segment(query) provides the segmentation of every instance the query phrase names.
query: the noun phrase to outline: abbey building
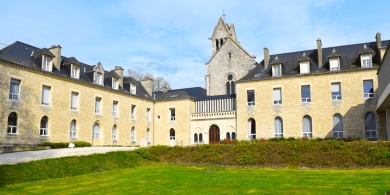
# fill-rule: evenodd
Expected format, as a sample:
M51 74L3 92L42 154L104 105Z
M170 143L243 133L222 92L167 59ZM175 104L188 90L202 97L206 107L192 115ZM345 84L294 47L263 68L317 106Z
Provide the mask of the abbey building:
M268 48L264 48L264 59L258 60L238 42L234 25L225 23L221 16L210 38L211 48L211 58L206 64L205 88L200 87L152 92L152 80L137 81L130 77L124 76L123 68L118 66L108 72L101 63L93 65L78 61L76 57L66 57L61 55L61 45L45 48L39 48L18 41L0 50L0 83L2 90L0 94L0 148L8 146L20 147L31 146L44 142L66 142L85 141L97 145L117 145L128 146L218 144L220 140L227 139L249 140L262 138L283 137L333 137L337 138L356 137L371 140L388 140L390 136L390 113L387 102L388 66L387 53L389 41L381 41L381 34L377 33L374 40L369 42L323 48L321 40L313 40L313 49L280 54L273 54Z

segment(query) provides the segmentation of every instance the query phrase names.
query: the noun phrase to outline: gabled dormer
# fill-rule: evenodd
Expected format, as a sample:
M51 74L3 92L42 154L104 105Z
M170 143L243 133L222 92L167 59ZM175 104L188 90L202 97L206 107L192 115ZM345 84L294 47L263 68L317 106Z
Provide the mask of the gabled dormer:
M109 72L105 72L104 78L105 77L106 84L111 85L111 88L114 89L119 90L117 89L121 88L120 81L121 77L114 71L116 70L113 70Z
M93 67L93 82L96 84L100 85L104 85L104 73L105 75L104 70L102 65L99 61L97 65Z
M80 77L80 72L82 64L75 58L73 57L69 58L67 58L63 60L63 66L65 70L69 72L69 74L72 78L79 79Z
M372 50L367 47L365 43L362 50L359 54L360 54L361 69L362 68L368 68L372 67Z
M300 68L300 74L310 74L310 58L308 58L305 52L304 52L301 58L301 59L298 60Z
M278 57L279 56L275 56L274 60L271 62L272 70L272 76L274 77L278 77L282 76L282 64Z
M31 55L34 58L40 59L42 60L37 60L41 62L41 69L45 71L52 72L53 68L53 59L55 56L54 54L49 51L49 49L45 48L41 49L38 49L33 51Z
M329 66L329 70L332 71L339 71L340 69L340 60L341 62L340 56L337 52L335 48L333 48L332 53L328 56Z

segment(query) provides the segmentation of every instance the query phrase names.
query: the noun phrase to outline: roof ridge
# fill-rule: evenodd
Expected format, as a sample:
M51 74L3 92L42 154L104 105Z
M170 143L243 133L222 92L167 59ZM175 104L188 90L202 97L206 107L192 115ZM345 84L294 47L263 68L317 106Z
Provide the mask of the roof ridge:
M43 48L39 48L35 46L33 46L29 44L19 41L17 41L12 44L14 44L18 42L25 45L36 48L37 49L45 49Z

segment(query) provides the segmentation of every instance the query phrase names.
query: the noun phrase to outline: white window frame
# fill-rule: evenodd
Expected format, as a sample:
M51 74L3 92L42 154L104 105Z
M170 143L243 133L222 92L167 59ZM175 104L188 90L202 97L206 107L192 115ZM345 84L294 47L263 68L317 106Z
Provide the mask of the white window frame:
M73 110L77 110L78 108L78 97L79 93L75 92L71 92L71 109Z
M135 132L135 128L133 126L130 133L131 138L130 136L130 138L132 142L135 142L136 138Z
M9 98L11 100L19 100L20 88L20 80L12 79L11 79L10 83ZM14 88L17 89L17 92L16 92L13 90ZM17 86L16 88L13 86Z
M72 65L72 78L79 78L79 68L76 66Z
M362 68L367 68L372 67L371 58L371 54L367 54L367 53L365 54L361 54L361 58Z
M146 120L149 121L150 121L150 108L147 108L146 111Z
M101 98L97 97L95 99L95 112L96 114L100 114L101 112Z
M72 120L70 126L70 138L77 138L77 133L76 135L77 131L77 125L76 127L77 123L76 120ZM73 122L73 127L72 125Z
M331 83L331 93L336 92L337 92L336 89L337 84L338 86L338 92L341 94L339 95L335 95L331 94L332 96L332 101L341 100L342 100L341 85L341 83L339 82L333 82L335 83Z
M93 128L93 139L100 139L100 125L98 123L94 123ZM95 125L97 127L95 130Z
M149 144L150 140L150 131L148 128L146 131L146 140Z
M51 88L52 87L43 85L42 88L42 93L41 104L44 105L50 105L50 94Z
M175 108L169 108L170 112L170 121L175 121L176 119L175 115L176 116Z
M112 78L112 88L114 89L118 89L118 80L113 77Z
M115 124L112 129L112 141L117 141L118 139L118 134L117 127Z
M371 82L372 88L373 89L374 89L373 80L363 80L363 93L364 99L373 98L374 98L374 93L365 93L365 88L364 83L367 82Z
M250 106L255 106L255 90L247 90L247 105ZM249 93L252 92L253 94L253 101L249 101Z
M311 102L311 92L310 85L302 85L301 88L301 97L302 103L307 103ZM303 95L303 88L305 88L308 87L310 92L309 94L309 98L304 98Z
M301 61L300 64L300 74L310 74L310 61L308 61L304 60L306 61Z
M41 124L41 121L40 123L40 136L48 136L49 124L49 120L46 116L47 121L46 122L46 127L42 127ZM42 120L45 116L41 118L41 120L42 122Z
M282 104L282 88L278 87L280 88L273 88L273 101L275 105L278 104ZM277 93L277 91L279 91L279 96ZM278 96L280 97L278 99L277 95Z
M134 119L135 119L136 113L136 105L131 105L131 118Z
M13 112L15 114L16 120L16 125L9 125L9 120L7 120L7 134L17 134L18 124L18 118L17 114ZM7 118L9 119L9 115L13 114L11 113L10 113Z
M103 85L103 81L102 83L103 79L103 74L99 72L96 72L96 84L101 85Z
M278 65L272 65L272 71L273 77L280 77L282 74L282 68L281 64L276 64Z
M112 111L113 116L117 117L119 113L118 112L118 101L113 101L113 113Z
M130 83L130 93L132 94L136 94L136 84L132 83Z
M42 69L46 71L50 71L50 67L52 59L51 61L51 59L47 57L43 57L43 62Z
M329 58L329 65L330 71L336 71L340 70L340 66L339 59L338 57L331 57L333 58Z

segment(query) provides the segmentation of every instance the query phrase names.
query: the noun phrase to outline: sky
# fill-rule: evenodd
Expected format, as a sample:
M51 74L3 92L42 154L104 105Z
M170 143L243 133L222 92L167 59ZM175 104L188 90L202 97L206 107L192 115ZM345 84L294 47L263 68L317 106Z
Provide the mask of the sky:
M225 22L234 24L238 40L244 48L256 57L257 62L263 61L263 47L267 47L272 55L316 48L316 40L320 37L324 48L342 45L374 41L376 32L382 33L382 40L390 39L389 11L390 1L382 0L371 1L355 0L348 1L340 0L272 0L223 0L154 0L142 0L135 1L109 0L55 0L0 0L0 16L1 20L0 37L0 48L18 41L41 48L47 48L53 45L61 45L63 56L76 58L83 63L94 65L101 62L105 70L111 71L116 66L121 66L126 70L130 69L163 77L168 81L173 89L193 87L204 87L205 65L211 57L211 37L214 27L225 10Z

